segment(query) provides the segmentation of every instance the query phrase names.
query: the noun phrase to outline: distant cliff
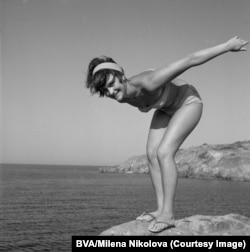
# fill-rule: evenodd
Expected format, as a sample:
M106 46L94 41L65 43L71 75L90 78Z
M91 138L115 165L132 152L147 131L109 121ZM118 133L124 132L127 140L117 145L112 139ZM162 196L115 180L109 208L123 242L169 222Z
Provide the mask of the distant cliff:
M168 229L158 234L153 234L148 231L149 222L137 221L135 220L112 227L104 231L99 235L104 236L134 236L138 235L143 236L155 235L162 236L195 235L245 235L250 236L250 218L237 214L230 214L222 216L213 216L197 215L188 217L175 221L175 228Z
M232 144L211 145L205 144L202 145L179 150L176 155L176 161L178 169L179 177L191 178L210 179L241 180L239 181L250 181L250 141L244 141L242 142L236 142ZM111 167L100 167L99 171L102 172L137 173L149 173L146 155L139 155L131 158L119 165Z

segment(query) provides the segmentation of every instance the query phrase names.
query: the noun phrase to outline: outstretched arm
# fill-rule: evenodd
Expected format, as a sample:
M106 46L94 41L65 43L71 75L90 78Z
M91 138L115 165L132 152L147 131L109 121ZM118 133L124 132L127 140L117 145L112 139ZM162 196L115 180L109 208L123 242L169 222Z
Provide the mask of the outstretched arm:
M204 49L190 54L182 59L175 62L166 67L161 68L151 73L148 79L145 84L145 88L149 91L152 91L164 85L168 82L172 80L190 68L196 66L203 64L209 61L218 56L230 51L234 52L241 51L246 51L245 44L246 46L249 42L241 39L238 37L234 37L226 42L215 46L210 48Z

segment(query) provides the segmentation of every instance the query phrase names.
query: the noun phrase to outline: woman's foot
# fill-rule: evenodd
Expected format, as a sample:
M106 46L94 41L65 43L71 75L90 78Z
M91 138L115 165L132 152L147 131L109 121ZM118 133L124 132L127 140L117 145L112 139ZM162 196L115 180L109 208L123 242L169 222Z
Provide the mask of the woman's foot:
M175 222L174 217L170 216L172 217L160 215L151 222L148 228L149 231L153 233L158 233L163 231L167 229L169 229L175 227Z
M144 212L139 216L135 219L137 220L140 221L142 221L150 222L157 218L158 214L158 212L156 211L152 212Z

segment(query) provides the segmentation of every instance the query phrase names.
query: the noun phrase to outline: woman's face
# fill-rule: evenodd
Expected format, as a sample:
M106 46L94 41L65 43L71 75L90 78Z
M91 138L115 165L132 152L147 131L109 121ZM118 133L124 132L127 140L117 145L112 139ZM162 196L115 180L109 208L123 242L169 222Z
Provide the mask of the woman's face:
M109 78L106 84L106 91L105 93L107 97L117 100L118 102L123 100L122 99L124 98L126 90L126 87L123 82L122 84L118 78L113 76L114 75L109 75Z

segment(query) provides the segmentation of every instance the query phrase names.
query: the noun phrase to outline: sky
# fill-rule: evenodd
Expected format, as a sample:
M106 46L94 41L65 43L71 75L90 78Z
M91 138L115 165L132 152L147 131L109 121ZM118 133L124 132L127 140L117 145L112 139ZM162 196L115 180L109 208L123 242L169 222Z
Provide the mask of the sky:
M85 87L86 74L89 61L96 56L106 55L111 57L124 68L127 77L131 76L147 69L165 66L193 52L224 42L235 35L250 41L250 0L244 0L81 0L0 0L0 60L1 129L0 136L2 152L0 156L2 163L34 164L85 165L118 165L133 156L145 154L147 136L153 112L142 113L134 107L111 100L91 95ZM180 76L198 89L204 102L204 111L200 123L181 148L205 144L224 144L239 141L250 140L250 101L249 97L250 91L250 47L248 52L234 53L230 52L203 65L189 70Z

